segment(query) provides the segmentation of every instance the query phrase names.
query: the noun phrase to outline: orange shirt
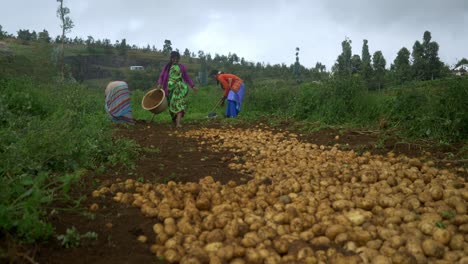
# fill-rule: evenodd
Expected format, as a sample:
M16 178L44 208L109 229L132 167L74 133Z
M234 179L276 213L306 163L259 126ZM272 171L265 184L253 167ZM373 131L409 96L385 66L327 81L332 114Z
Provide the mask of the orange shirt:
M225 73L217 75L217 79L221 84L224 90L224 97L228 97L227 96L230 90L232 90L236 92L238 91L243 82L238 76L231 74L223 74Z

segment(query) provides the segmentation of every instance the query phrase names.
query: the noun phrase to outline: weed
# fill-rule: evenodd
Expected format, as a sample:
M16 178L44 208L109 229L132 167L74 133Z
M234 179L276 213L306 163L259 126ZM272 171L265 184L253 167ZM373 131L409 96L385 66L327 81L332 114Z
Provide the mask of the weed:
M97 240L98 236L97 233L93 232L86 232L85 234L81 235L74 226L71 228L67 228L66 233L58 236L57 237L57 238L60 242L62 246L66 248L71 248L78 247L82 244L82 239Z
M441 216L445 219L451 219L455 217L456 216L454 212L449 211L445 211L441 213Z
M142 151L150 153L159 153L162 151L159 148L155 147L146 147L142 148Z
M146 182L145 181L144 177L142 176L141 176L137 178L136 181L142 183Z

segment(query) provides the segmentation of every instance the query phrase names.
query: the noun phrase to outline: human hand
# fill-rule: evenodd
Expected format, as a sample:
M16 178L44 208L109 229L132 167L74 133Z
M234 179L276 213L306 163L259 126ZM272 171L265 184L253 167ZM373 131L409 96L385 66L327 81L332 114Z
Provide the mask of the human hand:
M227 98L226 96L223 96L221 99L222 102L221 103L222 106L226 105L225 104L225 102Z
M161 84L158 84L156 88L157 89L162 89L162 88Z

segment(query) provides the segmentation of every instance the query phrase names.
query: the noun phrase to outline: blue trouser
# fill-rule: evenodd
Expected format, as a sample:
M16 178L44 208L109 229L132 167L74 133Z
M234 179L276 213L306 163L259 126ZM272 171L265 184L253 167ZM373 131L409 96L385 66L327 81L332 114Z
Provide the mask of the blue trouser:
M228 100L227 106L226 109L226 117L236 117L238 114L239 113L236 106L236 102L232 100Z

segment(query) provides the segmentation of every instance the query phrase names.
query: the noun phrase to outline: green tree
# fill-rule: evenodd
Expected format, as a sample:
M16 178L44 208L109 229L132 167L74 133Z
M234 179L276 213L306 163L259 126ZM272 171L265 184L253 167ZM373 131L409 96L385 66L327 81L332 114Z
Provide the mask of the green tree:
M125 37L124 39L122 39L118 47L117 46L118 54L122 56L128 55L127 54L128 50L129 46L128 48L127 44Z
M9 34L5 31L3 31L3 28L0 24L0 39L3 39L7 37L8 35Z
M437 78L439 78L444 70L444 66L440 59L438 55L439 46L437 42L430 40L432 39L430 31L425 31L423 37L423 42L416 41L413 47L412 57L413 61L413 65L412 65L414 77L415 79L426 80Z
M345 39L342 43L342 52L338 57L334 67L334 70L338 75L343 76L350 76L351 74L351 62L352 50L351 45L352 41L350 39L346 38Z
M184 51L184 56L186 57L190 57L190 52L188 48L187 47Z
M462 58L462 59L458 61L455 65L455 67L457 67L463 64L468 64L468 59L464 58Z
M170 40L165 40L164 42L163 49L163 53L167 55L172 52L172 44Z
M424 79L425 68L424 49L422 45L419 41L416 41L413 46L412 54L412 66L413 78L417 80L421 80Z
M23 41L21 42L26 43L34 40L33 38L33 34L29 30L23 29L25 30L21 30L17 31L17 39Z
M300 48L298 47L296 47L296 51L295 56L296 56L294 65L293 72L295 76L297 81L299 81L300 75L300 69L299 54Z
M361 53L361 76L362 74L364 80L368 82L372 77L371 57L369 50L368 44L368 40L364 39Z
M362 63L361 59L359 55L356 54L352 56L351 61L351 69L353 74L361 72Z
M60 4L58 8L57 9L57 15L59 18L61 22L62 33L61 38L61 77L63 81L65 72L64 58L64 51L65 37L66 33L69 33L74 26L74 24L70 17L69 18L70 9L64 6L63 4L63 0L57 0Z
M200 57L199 58L200 64L200 68L198 73L197 80L200 84L202 86L206 86L208 82L207 78L208 74L206 57L204 55ZM199 51L199 55L204 53L201 51Z
M42 32L39 32L38 37L38 41L46 43L50 43L51 41L51 39L47 30L44 29Z
M378 85L378 89L380 90L385 76L385 71L386 61L381 51L376 51L373 55L372 59L373 61L373 67L375 79L377 81Z
M443 63L441 62L439 57L438 54L439 46L437 42L433 41L431 41L431 33L427 30L424 35L424 41L423 45L425 53L425 57L427 61L426 79L430 79L433 80L434 78L438 78L441 76L441 72L443 67Z
M399 84L403 84L405 82L409 81L411 78L411 68L409 59L410 55L410 51L406 48L404 47L399 50L399 51L391 67L391 69L393 72Z

